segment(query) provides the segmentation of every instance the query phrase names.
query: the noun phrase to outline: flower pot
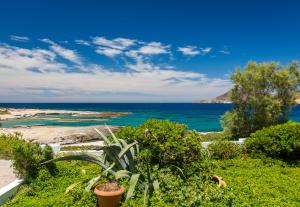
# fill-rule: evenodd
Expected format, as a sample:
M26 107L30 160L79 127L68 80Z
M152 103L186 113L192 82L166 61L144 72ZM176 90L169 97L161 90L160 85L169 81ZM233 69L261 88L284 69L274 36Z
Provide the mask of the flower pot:
M118 186L118 189L112 189L108 190L103 187L101 184L94 189L94 193L97 195L98 199L98 203L99 207L119 207L119 204L123 194L125 191L124 187L122 186ZM110 183L106 184L103 184L105 185L109 185Z

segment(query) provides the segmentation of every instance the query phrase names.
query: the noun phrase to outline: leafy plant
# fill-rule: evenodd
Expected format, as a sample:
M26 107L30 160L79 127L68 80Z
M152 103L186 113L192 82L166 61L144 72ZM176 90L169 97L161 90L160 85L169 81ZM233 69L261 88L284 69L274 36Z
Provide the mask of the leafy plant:
M39 146L39 144L28 142L22 139L20 134L13 135L4 136L7 141L7 146L9 150L9 156L12 161L12 165L16 174L17 175L23 178L27 181L31 181L33 179L37 176L40 169L44 167L39 164L53 158L53 153L51 147L47 146L43 149ZM55 173L55 164L45 166L51 173Z
M242 145L233 143L229 141L216 141L218 142L214 142L208 146L208 151L209 151L212 158L217 159L230 159L243 155L244 150L244 146Z
M255 62L250 62L243 71L239 69L230 77L234 84L234 88L229 93L230 98L234 105L233 111L226 112L221 121L221 123L226 133L235 138L247 137L254 132L265 127L286 122L290 111L296 104L295 100L298 87L300 83L300 72L297 63L293 63L285 67L280 66L278 63L272 62L259 64Z
M295 160L300 160L300 124L295 122L289 122L284 124L268 127L251 134L250 138L247 139L245 143L248 151L254 156L259 156L263 155L274 158L286 159Z
M78 153L68 153L44 163L45 164L56 161L73 160L80 160L92 162L101 166L104 170L100 175L90 180L85 188L88 192L104 175L105 177L108 173L114 176L116 180L123 178L130 178L130 186L126 196L126 200L130 199L133 196L134 190L139 180L140 174L134 174L136 163L137 165L136 155L139 151L139 144L135 141L129 144L123 139L118 139L110 129L108 126L107 128L111 135L112 141L101 132L95 129L100 135L103 138L105 145L99 148L102 150L97 153L99 154L94 154L82 152ZM77 185L74 184L70 187L74 187Z
M201 159L201 154L202 146L197 132L187 130L186 125L176 123L168 121L158 120L149 120L138 127L125 127L116 133L118 137L125 139L131 142L135 140L138 141L142 151L147 150L148 161L152 164L158 164L161 166L170 165L174 165L183 168L191 164L193 161Z

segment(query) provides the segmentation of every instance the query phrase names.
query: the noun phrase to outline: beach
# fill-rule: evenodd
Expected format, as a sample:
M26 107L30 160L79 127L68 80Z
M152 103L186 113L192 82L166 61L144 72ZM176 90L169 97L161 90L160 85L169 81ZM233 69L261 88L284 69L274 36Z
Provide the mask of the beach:
M40 124L36 124L34 125L18 125L12 128L0 128L0 134L11 134L20 133L23 139L33 142L41 144L57 143L64 144L70 144L83 142L87 142L99 139L99 134L95 130L95 128L105 134L109 133L106 126L102 125L86 126L51 126ZM131 113L127 112L100 112L84 111L62 110L38 109L17 109L9 108L7 114L0 114L0 120L26 120L30 119L39 120L43 120L47 119L52 120L56 120L62 122L78 122L91 119L113 118L129 114ZM56 116L65 115L69 115L75 118L71 120L65 120L61 118L49 117L44 117L48 115ZM113 131L114 131L120 128L119 126L108 126Z
M105 126L101 125L96 125L98 126L76 127L52 126L34 126L30 127L8 128L0 128L0 134L8 134L21 133L23 139L33 142L41 144L59 143L62 144L69 144L99 140L100 135L94 130L96 129L108 135L108 131ZM113 131L114 131L120 128L119 126L108 126Z

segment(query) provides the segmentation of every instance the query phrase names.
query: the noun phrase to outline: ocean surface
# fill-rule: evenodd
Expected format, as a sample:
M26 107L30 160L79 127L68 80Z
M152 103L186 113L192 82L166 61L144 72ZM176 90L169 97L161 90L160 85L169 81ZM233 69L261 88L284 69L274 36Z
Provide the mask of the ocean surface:
M81 122L60 122L53 120L20 120L16 119L2 122L2 127L6 127L9 128L18 125L23 125L42 124L58 126L86 126L108 124L106 125L136 126L149 119L154 119L169 120L186 124L188 128L203 132L210 131L221 131L222 129L220 125L220 117L228 110L232 108L232 104L203 104L181 103L0 103L0 107L11 108L25 108L48 109L78 110L83 111L96 111L100 112L104 111L125 112L132 112L132 114L115 118L94 120ZM291 111L290 120L300 121L300 104ZM59 118L71 119L72 117L65 116Z

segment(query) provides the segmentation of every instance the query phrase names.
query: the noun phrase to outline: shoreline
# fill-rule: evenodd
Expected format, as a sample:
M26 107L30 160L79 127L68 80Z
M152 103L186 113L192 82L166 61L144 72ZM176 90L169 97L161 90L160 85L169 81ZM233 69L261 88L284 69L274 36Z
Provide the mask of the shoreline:
M95 128L105 134L110 134L104 125L96 125L94 126L77 127L67 126L34 126L30 127L8 128L0 128L0 134L4 134L6 135L18 133L22 134L22 138L28 141L41 144L49 144L53 143L66 144L71 144L84 142L97 141L102 140L98 138L101 136L94 130ZM121 126L108 126L113 132L121 128Z
M8 113L0 114L0 120L3 121L11 119L23 119L38 118L38 116L44 115L71 115L75 117L82 118L96 117L99 118L115 118L120 116L125 115L131 114L131 112L105 112L89 111L85 111L65 110L43 109L25 109L11 108L7 108L8 112ZM46 119L48 118L44 118L42 119ZM51 118L48 119L51 120Z

